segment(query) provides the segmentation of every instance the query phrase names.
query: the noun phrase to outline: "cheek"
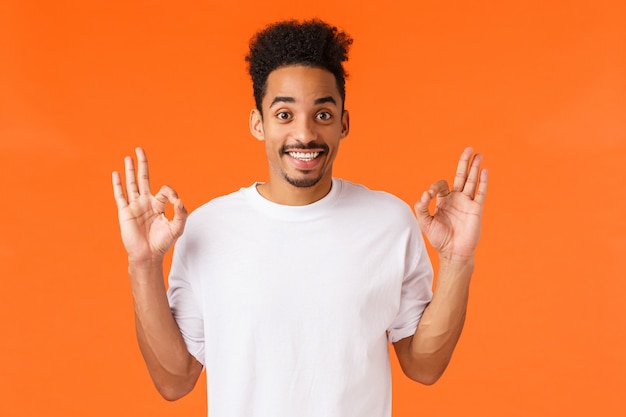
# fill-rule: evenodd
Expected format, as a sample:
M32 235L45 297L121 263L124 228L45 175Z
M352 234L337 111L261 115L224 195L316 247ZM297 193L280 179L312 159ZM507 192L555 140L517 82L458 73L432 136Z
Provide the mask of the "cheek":
M280 141L288 132L287 128L283 126L277 126L269 125L264 128L265 136L265 140L276 143Z

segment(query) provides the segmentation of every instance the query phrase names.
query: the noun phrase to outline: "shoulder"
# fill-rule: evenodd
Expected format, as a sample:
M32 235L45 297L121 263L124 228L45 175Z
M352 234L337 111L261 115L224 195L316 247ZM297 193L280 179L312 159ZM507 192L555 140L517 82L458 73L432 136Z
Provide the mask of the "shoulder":
M396 211L396 210L404 212L405 211L411 212L409 205L404 201L398 197L390 193L383 191L370 189L363 185L344 180L338 180L342 188L341 192L343 199L351 204L360 203L377 210L383 209Z
M385 219L396 221L403 223L416 221L412 210L407 203L398 197L390 193L383 191L370 189L363 185L344 180L338 180L341 187L341 204L345 207L356 213L360 213L377 217L379 222Z
M193 224L202 223L210 219L215 219L229 213L233 213L246 207L246 195L250 187L246 187L225 195L216 197L205 203L191 212L188 219L188 224Z

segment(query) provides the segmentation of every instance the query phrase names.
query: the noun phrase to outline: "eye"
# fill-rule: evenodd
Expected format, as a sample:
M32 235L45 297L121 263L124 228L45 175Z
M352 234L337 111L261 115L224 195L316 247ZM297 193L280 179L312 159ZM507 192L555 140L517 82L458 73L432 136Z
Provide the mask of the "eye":
M331 119L332 118L332 114L329 112L326 111L316 114L316 118L319 120L321 120L326 121Z
M280 120L288 120L291 118L291 114L285 111L281 111L276 114L276 117Z

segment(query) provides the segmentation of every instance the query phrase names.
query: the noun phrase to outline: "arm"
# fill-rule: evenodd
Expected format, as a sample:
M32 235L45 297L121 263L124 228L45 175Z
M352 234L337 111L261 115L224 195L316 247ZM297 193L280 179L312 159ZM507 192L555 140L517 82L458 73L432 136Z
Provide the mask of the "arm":
M177 324L172 315L167 299L163 271L163 258L183 231L187 215L185 208L173 189L165 185L154 197L150 192L148 164L144 151L138 147L136 151L138 163L138 174L136 179L133 160L129 157L125 158L126 190L125 196L119 173L114 172L112 178L114 195L118 210L118 215L123 243L128 254L129 265L128 270L131 284L134 306L137 337L141 352L156 387L163 397L169 400L178 399L192 390L203 367L188 351ZM163 215L168 202L174 205L174 218L170 221Z
M459 161L453 187L450 191L447 181L437 181L423 195L415 206L417 220L422 231L439 254L439 267L436 286L431 303L425 310L414 335L398 341L393 345L404 373L412 379L425 384L431 384L437 381L446 369L463 328L467 307L470 281L474 266L474 251L479 239L482 213L487 186L487 170L480 170L481 155L477 154L470 163L473 150L468 147L463 153ZM435 213L431 215L428 207L431 200L436 197Z

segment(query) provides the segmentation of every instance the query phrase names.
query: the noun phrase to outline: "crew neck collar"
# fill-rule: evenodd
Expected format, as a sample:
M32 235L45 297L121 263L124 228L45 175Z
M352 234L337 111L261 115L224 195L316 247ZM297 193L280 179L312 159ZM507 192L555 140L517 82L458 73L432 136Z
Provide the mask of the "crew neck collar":
M263 197L259 192L257 187L262 182L257 182L244 190L247 199L254 208L269 216L284 220L293 221L300 221L307 220L324 215L336 202L341 192L342 186L342 181L332 177L331 189L323 198L307 205L295 206L286 205L275 203Z

